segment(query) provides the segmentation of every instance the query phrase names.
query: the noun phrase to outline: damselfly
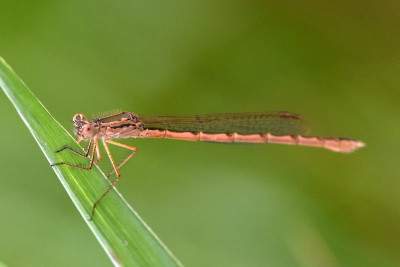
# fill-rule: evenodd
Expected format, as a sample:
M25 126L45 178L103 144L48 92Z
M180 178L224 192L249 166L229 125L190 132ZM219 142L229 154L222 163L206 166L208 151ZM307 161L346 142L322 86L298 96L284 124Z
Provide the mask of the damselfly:
M82 167L64 162L56 163L51 166L63 165L86 170L90 170L96 162L101 161L101 156L98 142L100 138L114 170L107 177L115 173L117 177L104 194L94 203L90 219L92 219L96 207L100 202L112 189L120 179L119 169L137 152L137 148L113 141L113 139L126 138L160 138L199 141L234 143L272 143L307 146L322 147L337 152L348 153L366 145L362 142L345 138L319 137L302 136L307 128L303 119L297 115L285 112L263 113L212 114L196 116L161 116L143 117L130 112L123 112L88 121L83 114L76 114L73 119L78 137L78 143L84 140L90 140L85 153L81 153L70 147L65 147L57 151L69 150L82 157L90 158L88 167ZM130 155L117 166L111 155L108 144L114 145L131 150Z

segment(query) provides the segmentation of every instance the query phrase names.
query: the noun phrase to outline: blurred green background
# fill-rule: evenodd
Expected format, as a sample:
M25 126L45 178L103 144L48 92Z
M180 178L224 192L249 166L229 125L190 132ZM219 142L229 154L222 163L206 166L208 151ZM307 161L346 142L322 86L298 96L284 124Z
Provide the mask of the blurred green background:
M116 110L128 110L141 114L185 115L224 112L290 111L303 115L311 126L310 135L339 136L363 140L368 146L350 155L331 152L324 149L278 145L224 145L168 140L125 140L126 144L137 146L139 151L123 169L119 190L178 258L188 266L400 266L400 169L399 165L400 67L400 5L398 1L286 1L177 1L21 1L1 0L0 5L0 53L60 123L72 131L72 116L79 112L89 116ZM43 155L5 95L0 93L0 130L0 261L9 266L110 266L111 263L78 213Z

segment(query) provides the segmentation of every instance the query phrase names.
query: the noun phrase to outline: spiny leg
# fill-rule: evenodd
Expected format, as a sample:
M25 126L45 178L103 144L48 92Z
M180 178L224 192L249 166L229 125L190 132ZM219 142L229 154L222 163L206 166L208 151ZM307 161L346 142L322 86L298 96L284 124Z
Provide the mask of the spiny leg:
M96 206L100 203L103 198L111 191L119 180L120 178L120 174L111 155L110 151L107 144L105 140L103 138L103 144L105 148L107 154L113 167L115 171L117 176L116 180L112 183L105 193L95 202L93 206L91 215L89 220L90 222L93 218Z
M90 153L90 149L92 145L93 141L94 138L90 139L88 146L86 150L86 152L87 153L83 154L77 151L70 147L65 147L55 152L58 153L66 149L71 151L76 154L82 157L88 157L89 153ZM82 140L80 139L78 139L77 141L78 145Z
M106 142L110 144L112 144L116 146L122 147L132 151L132 152L122 163L121 162L117 168L119 170L133 155L137 152L137 148L135 147L134 147L119 143L116 142L111 140L107 140ZM107 177L109 178L115 171L115 168L113 171L109 173Z
M83 154L69 147L65 147L57 152L57 153L62 151L66 149L69 150L78 155L86 158L90 154L90 150L92 152L91 155L89 165L87 168L71 164L64 162L57 163L49 165L52 166L50 167L61 165L65 165L76 168L84 170L89 170L93 167L95 151L98 146L97 139L96 141L93 137L89 142L89 144L87 150L85 154ZM92 143L93 145L92 149L91 150Z
M111 153L107 144L110 141L103 140L103 144L107 154L113 167L113 168L117 175L117 177L121 175L120 174L111 154Z
M89 220L90 222L93 218L96 206L100 203L103 198L113 189L118 182L120 178L119 168L123 165L136 153L137 149L134 147L129 146L122 144L109 140L103 140L103 143L108 156L109 156L110 161L114 169L107 177L108 177L113 173L115 172L117 177L115 181L114 181L103 195L94 203L91 216ZM125 148L129 149L133 151L118 167L116 166L111 154L108 146L107 143L108 143Z
M96 163L101 161L101 155L97 139L95 139L94 141L95 143L96 149L96 153L97 159L93 162Z

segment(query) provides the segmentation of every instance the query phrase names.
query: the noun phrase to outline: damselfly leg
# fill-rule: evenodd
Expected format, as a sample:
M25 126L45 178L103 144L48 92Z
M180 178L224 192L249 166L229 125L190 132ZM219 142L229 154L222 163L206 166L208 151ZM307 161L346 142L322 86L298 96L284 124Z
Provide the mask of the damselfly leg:
M93 163L95 163L101 160L101 157L100 152L98 148L98 143L96 139L92 138L91 140L90 138L89 144L85 153L86 154L83 154L70 147L65 147L55 152L58 153L62 151L67 150L68 150L82 157L86 158L90 156L90 161L88 167L83 167L64 162L55 163L50 165L52 167L60 165L65 165L76 168L84 170L91 170L93 166ZM97 159L95 162L94 157L95 153L94 152L96 149Z
M137 152L137 148L123 144L118 143L111 140L103 140L103 144L107 154L113 167L113 171L110 172L107 176L108 179L115 172L117 177L116 177L115 181L111 184L107 190L93 205L91 215L89 219L90 222L93 218L96 206L100 203L103 198L113 189L120 179L119 169ZM93 138L90 141L85 153L81 153L70 147L65 147L55 152L59 153L64 150L68 150L82 157L86 158L90 156L90 161L88 167L83 167L64 162L56 163L50 166L65 165L84 170L91 170L94 163L101 161L101 155L97 139ZM124 148L128 149L132 151L128 157L124 160L117 166L112 156L107 143ZM98 159L94 160L96 154L97 158ZM79 144L81 140L78 140Z

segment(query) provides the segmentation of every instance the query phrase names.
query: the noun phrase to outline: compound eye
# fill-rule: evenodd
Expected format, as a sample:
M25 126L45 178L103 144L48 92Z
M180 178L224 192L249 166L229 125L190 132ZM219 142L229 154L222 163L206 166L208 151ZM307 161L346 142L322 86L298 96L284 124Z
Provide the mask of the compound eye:
M73 117L73 121L74 123L82 121L86 121L86 117L82 114L79 113L77 114Z

